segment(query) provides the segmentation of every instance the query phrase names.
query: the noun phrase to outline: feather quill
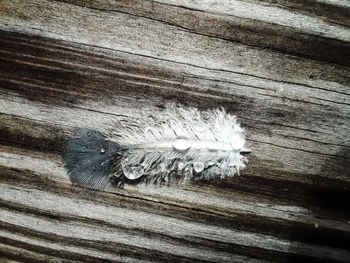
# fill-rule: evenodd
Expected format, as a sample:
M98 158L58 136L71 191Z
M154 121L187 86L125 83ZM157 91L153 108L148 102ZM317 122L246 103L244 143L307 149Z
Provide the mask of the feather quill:
M146 114L133 121L117 125L109 136L87 129L81 129L80 134L77 138L68 143L66 158L67 168L73 182L84 187L96 189L104 189L110 178L114 177L120 186L126 181L141 181L157 183L168 183L173 179L182 182L187 182L192 180L231 177L239 173L245 167L247 160L243 154L251 150L244 148L245 140L244 131L239 124L236 117L228 113L223 109L215 109L202 112L194 108L185 108L178 106L172 105L167 108L161 116L157 116ZM95 167L94 171L91 167Z

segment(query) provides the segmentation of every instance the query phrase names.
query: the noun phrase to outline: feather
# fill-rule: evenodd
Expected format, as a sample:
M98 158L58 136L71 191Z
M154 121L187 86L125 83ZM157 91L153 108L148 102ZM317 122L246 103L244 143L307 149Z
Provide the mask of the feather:
M120 179L121 173L128 180L137 180L158 183L168 183L173 179L183 182L187 182L192 180L231 177L239 173L245 167L247 160L242 154L251 150L244 148L245 140L244 131L240 126L235 116L229 114L223 109L218 109L201 112L194 108L184 108L179 106L171 105L159 116L145 114L137 119L126 123L119 123L108 137L97 132L91 137L82 136L69 144L68 151L67 168L71 176L73 182L88 188L97 188L104 187L105 178L111 174ZM108 158L108 163L105 170L101 169L96 172L91 171L91 164L95 167L102 162L106 162ZM86 144L90 144L95 152L81 153L81 147ZM108 150L108 154L102 157L98 148L102 146ZM85 133L90 131L84 130Z

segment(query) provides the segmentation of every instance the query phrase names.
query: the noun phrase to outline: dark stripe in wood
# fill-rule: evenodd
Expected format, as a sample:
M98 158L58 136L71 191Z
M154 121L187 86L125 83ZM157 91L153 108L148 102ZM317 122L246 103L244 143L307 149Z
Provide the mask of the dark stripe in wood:
M307 12L316 16L323 18L324 20L348 27L349 27L350 23L350 8L345 8L337 5L337 3L332 4L315 0L266 0L260 1L262 0L249 0L252 2L256 2L261 4L265 4L269 3L278 6L282 6L290 9L296 11Z
M13 240L8 238L2 237L2 243L8 245L31 251L53 257L62 259L63 260L77 260L82 262L93 263L111 263L120 262L120 261L101 259L102 258L93 257L82 254L69 252L70 251L63 251L52 249L46 247L33 245L24 242ZM29 260L29 262L42 262L35 259L31 261L31 259L27 257L19 256L14 255L8 252L7 251L8 256L17 260Z

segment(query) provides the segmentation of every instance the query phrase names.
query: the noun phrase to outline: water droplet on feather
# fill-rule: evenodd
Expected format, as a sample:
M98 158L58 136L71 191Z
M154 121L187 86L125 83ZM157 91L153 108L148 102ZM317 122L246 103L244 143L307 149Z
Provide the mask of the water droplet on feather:
M231 140L231 145L233 149L234 150L238 151L242 149L245 143L245 138L243 134L241 133L243 132L235 132L232 137Z
M103 154L107 151L102 147L101 147L100 152L102 154Z
M125 176L126 177L131 180L133 180L137 179L143 175L144 173L144 172L143 168L139 165L132 165L128 164L130 165L122 165L122 169Z
M184 151L188 150L191 146L191 144L189 140L185 138L177 138L173 143L172 145L175 150L180 151Z
M213 151L218 150L217 143L213 142L207 142L206 145L207 149L211 151Z
M203 162L194 162L193 165L193 169L198 173L203 171L205 167Z

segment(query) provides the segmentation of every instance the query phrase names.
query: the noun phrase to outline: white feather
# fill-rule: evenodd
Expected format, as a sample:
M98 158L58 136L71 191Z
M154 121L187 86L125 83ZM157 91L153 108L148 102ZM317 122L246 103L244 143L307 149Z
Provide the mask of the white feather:
M168 181L172 178L179 178L183 182L194 179L207 179L215 177L232 177L245 167L247 160L241 153L250 151L244 148L245 139L244 131L237 122L237 117L229 114L223 109L210 110L202 112L194 108L187 108L171 105L159 116L145 114L136 121L122 125L110 135L110 140L115 141L127 149L121 158L120 162L123 173L129 179L133 180L143 176L146 181L160 182Z

